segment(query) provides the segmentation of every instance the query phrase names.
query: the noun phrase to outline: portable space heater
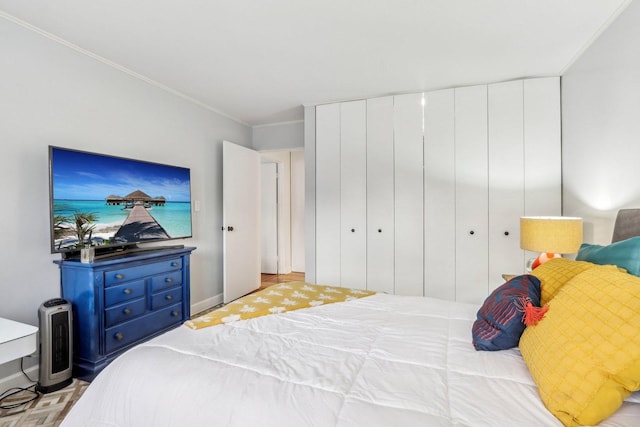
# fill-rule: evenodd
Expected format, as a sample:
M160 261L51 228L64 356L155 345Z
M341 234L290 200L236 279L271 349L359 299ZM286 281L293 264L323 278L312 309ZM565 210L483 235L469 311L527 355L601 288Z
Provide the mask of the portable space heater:
M72 350L73 346L72 309L71 305L66 299L56 298L43 302L38 311L40 338L39 365L39 381L35 390L44 393L49 393L64 388L72 382Z

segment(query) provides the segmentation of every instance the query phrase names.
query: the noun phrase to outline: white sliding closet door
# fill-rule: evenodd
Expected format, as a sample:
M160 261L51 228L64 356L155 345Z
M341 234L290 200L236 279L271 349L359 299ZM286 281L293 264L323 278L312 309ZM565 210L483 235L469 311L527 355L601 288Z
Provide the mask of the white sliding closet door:
M530 216L537 215L561 215L561 160L560 81L559 77L524 80L524 146L525 168L525 214Z
M561 199L561 148L560 77L555 77L524 80L524 114L525 199L524 211L527 216L557 216L562 214ZM525 256L525 264L527 259L537 256L537 253L526 251ZM525 271L523 266L519 271Z
M488 175L487 134L487 85L455 88L455 135L456 151L455 155L456 189L456 301L481 303L488 295Z
M394 107L393 97L385 97L367 100L367 289L379 292L394 293L394 143L393 116Z
M424 282L425 296L455 300L455 194L455 128L454 89L425 93L424 122L424 222L425 226L424 245L425 249L424 268Z
M489 293L503 283L502 273L520 273L524 265L524 253L519 246L519 218L524 215L524 141L523 80L488 85L488 123L489 205Z
M316 283L338 286L340 285L340 242L341 238L340 227L341 223L340 190L341 183L340 170L340 104L329 104L316 107Z
M340 126L340 174L341 222L340 235L341 277L340 284L345 287L366 289L367 272L366 247L366 206L366 191L367 187L366 176L367 165L366 160L367 151L366 118L366 100L341 103Z
M395 219L395 294L404 295L417 295L422 296L424 292L423 283L423 232L424 223L423 214L423 177L422 94L409 94L394 97L394 121Z

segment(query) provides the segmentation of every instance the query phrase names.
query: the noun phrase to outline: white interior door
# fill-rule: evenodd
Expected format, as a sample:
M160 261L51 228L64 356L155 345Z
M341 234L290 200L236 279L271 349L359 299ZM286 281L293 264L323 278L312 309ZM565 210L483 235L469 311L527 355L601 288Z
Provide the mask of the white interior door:
M223 256L224 260L223 283L223 298L224 304L230 302L259 288L260 284L260 198L260 155L255 151L229 142L223 141Z
M262 163L261 168L261 229L262 236L261 243L261 272L267 274L278 274L278 194L277 163Z
M520 248L519 218L524 215L524 137L523 80L488 85L488 134L489 230L489 293L504 282L502 274L508 271L521 272L524 264L524 253Z
M366 273L367 269L366 248L366 192L367 188L366 177L367 168L366 161L366 101L354 101L341 104L340 127L340 219L341 223L340 236L341 273L340 284L344 287L366 289Z
M395 228L394 232L395 244L395 294L423 296L424 292L423 275L424 257L423 228L424 230L423 204L423 140L422 123L423 119L422 100L422 93L394 96L394 160Z
M455 113L454 88L425 93L424 124L424 207L425 211L424 260L424 296L455 300L455 194Z
M455 88L455 133L456 215L456 301L480 303L488 296L488 179L487 128L487 85Z
M366 165L367 175L366 191L367 215L367 289L379 292L394 293L395 267L394 248L394 162L393 97L386 97L367 100L367 161Z
M316 283L336 286L340 286L340 267L341 258L340 249L340 228L341 224L340 211L341 198L340 193L340 103L316 106L316 249Z

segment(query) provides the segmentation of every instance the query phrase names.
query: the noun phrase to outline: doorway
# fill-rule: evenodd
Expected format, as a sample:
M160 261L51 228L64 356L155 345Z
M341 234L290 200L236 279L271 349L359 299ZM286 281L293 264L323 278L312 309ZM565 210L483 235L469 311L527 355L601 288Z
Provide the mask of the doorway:
M262 244L262 273L271 274L288 274L293 272L304 273L304 150L284 150L276 151L260 152L261 158L262 190L263 196L261 202Z

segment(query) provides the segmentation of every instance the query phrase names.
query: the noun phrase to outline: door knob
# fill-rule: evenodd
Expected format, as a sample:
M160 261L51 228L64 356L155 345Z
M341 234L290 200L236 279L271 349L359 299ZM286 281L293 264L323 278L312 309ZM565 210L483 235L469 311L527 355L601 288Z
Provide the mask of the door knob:
M509 236L510 232L509 234L509 231L505 231L504 234L505 236Z
M475 233L472 229L469 233L470 235L474 235Z
M234 229L234 227L232 226L228 226L227 229L229 231L233 231Z

